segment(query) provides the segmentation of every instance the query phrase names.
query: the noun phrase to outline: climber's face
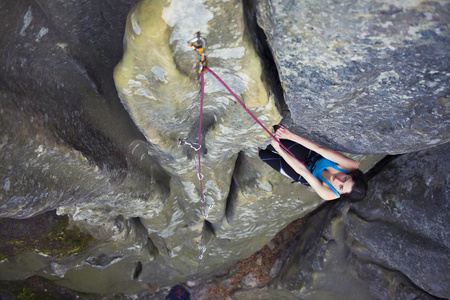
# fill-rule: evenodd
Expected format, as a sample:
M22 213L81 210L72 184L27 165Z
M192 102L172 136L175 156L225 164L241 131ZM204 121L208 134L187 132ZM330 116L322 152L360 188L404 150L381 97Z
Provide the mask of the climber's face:
M353 187L354 183L354 182L351 176L345 173L341 172L339 172L331 177L331 183L332 185L341 195L344 194L350 193Z

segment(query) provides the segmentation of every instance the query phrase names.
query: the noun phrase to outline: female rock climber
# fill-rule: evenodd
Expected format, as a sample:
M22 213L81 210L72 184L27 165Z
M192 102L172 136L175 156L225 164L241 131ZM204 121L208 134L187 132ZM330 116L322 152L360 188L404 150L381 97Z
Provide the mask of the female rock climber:
M273 140L271 144L264 150L259 151L260 158L270 166L282 174L290 178L296 182L311 186L322 199L327 200L333 200L339 198L345 199L352 202L360 201L365 197L368 186L366 177L358 168L357 162L340 153L322 146L304 137L294 134L282 125L277 125L275 128L275 136L295 157L286 152L277 141Z

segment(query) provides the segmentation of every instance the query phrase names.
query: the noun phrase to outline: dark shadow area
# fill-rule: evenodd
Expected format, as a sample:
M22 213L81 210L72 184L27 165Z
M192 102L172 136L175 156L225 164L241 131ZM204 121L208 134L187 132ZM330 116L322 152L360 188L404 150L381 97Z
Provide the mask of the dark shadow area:
M232 219L234 215L234 211L233 200L236 196L238 188L234 178L232 178L230 185L229 193L226 202L225 213L225 217L228 223L230 223L230 219Z
M135 217L130 220L133 222L134 226L138 232L142 235L144 239L146 238L147 240L146 247L150 257L154 258L155 257L159 255L159 250L151 238L148 234L148 230L147 229L139 217ZM142 262L141 265L139 273L137 276L139 276L139 275L142 270ZM136 267L136 270L139 270L139 263Z
M257 2L256 0L243 0L244 10L244 19L246 26L245 35L253 42L255 49L261 60L263 68L262 80L270 87L272 93L274 94L277 105L284 120L290 119L290 111L285 101L284 94L284 90L281 83L278 71L271 48L267 40L264 30L257 24L257 12L256 8Z
M398 155L388 155L386 156L382 159L373 167L365 174L367 178L369 181L374 178L375 174L376 175L383 170L383 168L387 165L392 161L398 157L402 155L400 154Z
M211 223L212 222L210 222L206 220L205 221L205 230L209 231L214 237L215 235L215 231Z
M138 279L140 274L141 274L143 267L142 263L139 260L136 264L136 267L133 273L133 280L137 280Z
M28 1L5 2L0 13L0 18L5 30L0 43L3 71L0 76L1 90L12 94L8 98L31 117L45 121L45 126L53 135L81 153L94 164L104 169L127 169L125 153L129 140L143 138L121 103L116 90L112 71L123 56L123 38L128 11L138 0L121 1L113 5L106 0L91 2L70 2ZM32 18L32 26L24 27L22 18L16 18L27 14ZM49 31L41 39L36 39L36 28L45 28Z
M0 281L0 299L4 300L23 299L35 299L58 300L85 299L99 299L102 297L97 294L90 294L78 292L62 286L56 285L53 281L37 276L33 276L23 280L13 281Z
M199 147L198 137L199 133L200 120L198 118L195 123L191 127L188 136L184 138L180 137L179 142L182 147L183 145L183 154L187 156L190 161L197 155L197 150ZM207 150L205 142L205 138L206 134L211 127L215 125L215 119L213 114L207 113L203 113L202 117L202 121L200 149L202 155L205 155L207 152Z

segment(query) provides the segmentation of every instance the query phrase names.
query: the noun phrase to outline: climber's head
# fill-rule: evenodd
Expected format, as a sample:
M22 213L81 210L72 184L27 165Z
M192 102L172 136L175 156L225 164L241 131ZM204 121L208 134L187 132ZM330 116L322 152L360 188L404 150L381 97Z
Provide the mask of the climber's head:
M367 192L368 188L368 184L367 179L364 173L360 169L355 169L346 174L349 178L346 180L342 177L336 176L336 180L345 180L343 193L340 192L341 198L347 201L352 202L357 202L362 200L365 196ZM339 193L339 189L338 190Z

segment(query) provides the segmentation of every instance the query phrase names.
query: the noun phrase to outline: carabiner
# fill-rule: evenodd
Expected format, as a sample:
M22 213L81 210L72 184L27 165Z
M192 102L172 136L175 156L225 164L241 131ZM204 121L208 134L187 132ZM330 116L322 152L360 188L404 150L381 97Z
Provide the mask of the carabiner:
M188 44L196 50L206 47L206 44L205 39L200 36L200 32L197 32L197 36L192 39L189 42L188 40Z
M188 142L184 139L179 138L179 146L183 145L185 144L189 146L196 151L199 151L201 149L201 145L200 145L196 143L192 143ZM199 146L197 147L195 147L194 144L197 145Z

